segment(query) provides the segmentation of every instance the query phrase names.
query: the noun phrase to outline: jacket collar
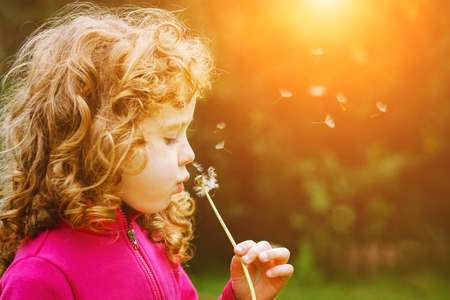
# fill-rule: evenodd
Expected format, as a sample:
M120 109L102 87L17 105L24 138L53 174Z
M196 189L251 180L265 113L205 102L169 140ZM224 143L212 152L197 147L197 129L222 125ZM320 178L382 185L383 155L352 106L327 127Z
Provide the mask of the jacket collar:
M106 222L99 224L98 228L101 230L97 231L88 228L87 226L75 227L71 224L65 221L61 221L62 226L70 227L77 231L86 233L94 235L107 236L117 236L120 231L125 231L129 229L133 228L133 222L144 213L137 211L125 204L120 207L116 209L116 218L114 222Z

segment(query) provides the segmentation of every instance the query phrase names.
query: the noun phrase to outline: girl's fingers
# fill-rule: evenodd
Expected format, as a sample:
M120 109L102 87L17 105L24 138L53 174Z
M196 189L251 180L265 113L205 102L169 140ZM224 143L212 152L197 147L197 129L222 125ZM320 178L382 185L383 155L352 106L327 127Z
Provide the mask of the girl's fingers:
M234 249L235 254L239 255L240 256L244 255L250 248L256 244L253 240L249 240L242 242L236 245L236 246Z
M264 263L267 262L274 260L278 261L282 264L286 263L289 260L290 256L290 252L287 248L281 247L280 248L276 248L267 250L260 253L259 252L259 257L260 261Z
M266 241L262 241L257 243L251 240L247 240L238 244L234 249L234 252L239 256L241 256L244 263L248 264L254 261L258 257L261 262L277 261L281 264L286 263L290 257L290 253L288 249L283 247L277 248L272 248L271 244Z
M265 241L262 241L255 244L250 248L248 250L242 257L242 261L246 264L249 264L253 262L258 257L261 252L266 251L272 249L272 247L269 242Z
M266 271L266 275L271 278L282 277L286 277L288 278L292 276L294 269L292 265L288 264L284 264L282 265L278 265Z

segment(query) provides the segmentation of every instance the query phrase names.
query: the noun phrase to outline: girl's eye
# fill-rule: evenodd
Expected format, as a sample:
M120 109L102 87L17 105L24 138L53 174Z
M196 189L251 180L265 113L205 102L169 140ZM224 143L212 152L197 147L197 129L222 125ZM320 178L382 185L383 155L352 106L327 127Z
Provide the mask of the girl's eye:
M178 140L177 138L164 138L165 141L167 145L176 143Z

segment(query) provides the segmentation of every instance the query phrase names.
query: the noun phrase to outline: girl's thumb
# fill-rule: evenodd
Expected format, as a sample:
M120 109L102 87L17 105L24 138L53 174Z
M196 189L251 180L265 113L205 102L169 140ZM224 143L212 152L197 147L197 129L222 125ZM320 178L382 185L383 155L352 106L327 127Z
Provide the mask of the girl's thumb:
M242 266L240 257L236 255L234 255L231 262L230 272L232 278L236 278L245 277L245 274Z

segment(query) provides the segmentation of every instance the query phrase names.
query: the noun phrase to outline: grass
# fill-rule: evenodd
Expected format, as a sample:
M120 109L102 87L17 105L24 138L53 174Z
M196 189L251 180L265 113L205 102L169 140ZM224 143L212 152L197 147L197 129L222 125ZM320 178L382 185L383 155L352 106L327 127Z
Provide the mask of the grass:
M309 284L303 283L297 278L293 277L279 294L276 300L377 300L445 300L450 299L450 290L449 279L430 272L419 272L414 274L393 276L394 275L386 275L360 279L344 280L338 279ZM204 300L216 299L229 279L225 277L225 274L211 273L198 274L197 276L191 275L191 279L196 287L199 294L199 299Z

